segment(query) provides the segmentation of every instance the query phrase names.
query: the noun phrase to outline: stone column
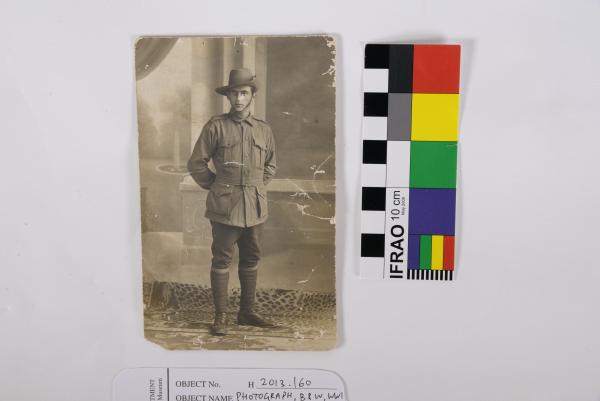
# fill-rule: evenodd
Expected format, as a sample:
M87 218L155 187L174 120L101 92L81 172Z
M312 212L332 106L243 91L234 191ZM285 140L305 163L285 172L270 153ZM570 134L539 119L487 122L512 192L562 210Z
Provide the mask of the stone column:
M219 95L215 93L214 89L218 86L222 85L222 76L221 59L223 42L222 38L206 39L197 38L192 40L192 71L191 116L191 140L192 148L200 134L201 130L204 125L212 116L220 113L221 109L220 104L221 100Z
M221 103L221 97L214 91L216 87L222 85L222 67L223 39L219 38L210 39L200 38L194 38L192 43L191 121L190 150L194 147L203 127L210 118L222 112ZM188 174L180 185L182 196L183 222L183 238L186 245L192 245L204 248L210 247L211 236L210 231L210 222L204 216L207 192L199 187ZM187 162L187 159L181 162Z
M242 59L242 66L251 70L251 71L255 72L255 55L256 37L244 37L240 39Z
M257 38L255 46L254 69L257 79L259 87L259 91L255 99L255 115L260 118L266 119L266 109L267 87L267 46L268 38Z

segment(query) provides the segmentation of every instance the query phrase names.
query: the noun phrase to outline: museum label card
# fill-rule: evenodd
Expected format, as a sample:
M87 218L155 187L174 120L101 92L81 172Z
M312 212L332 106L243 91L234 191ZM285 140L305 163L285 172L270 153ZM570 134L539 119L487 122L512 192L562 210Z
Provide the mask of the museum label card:
M316 369L240 369L196 368L136 368L123 370L114 380L112 401L254 401L258 400L271 401L281 400L294 401L323 400L346 400L345 388L342 379L334 372Z

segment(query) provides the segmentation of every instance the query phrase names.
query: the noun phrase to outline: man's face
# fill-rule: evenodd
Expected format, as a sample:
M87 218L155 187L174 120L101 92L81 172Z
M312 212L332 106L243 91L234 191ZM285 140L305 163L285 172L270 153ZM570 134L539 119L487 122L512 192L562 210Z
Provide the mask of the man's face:
M227 96L233 110L237 112L241 112L247 109L250 105L254 97L253 90L251 86L240 86L232 89L228 91Z

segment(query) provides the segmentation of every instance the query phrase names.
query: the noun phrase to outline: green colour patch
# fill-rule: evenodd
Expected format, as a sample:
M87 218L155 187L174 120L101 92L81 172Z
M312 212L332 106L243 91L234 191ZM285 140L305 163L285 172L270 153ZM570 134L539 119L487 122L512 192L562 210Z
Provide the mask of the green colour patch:
M412 141L410 151L410 188L456 188L457 150L457 143L445 141L428 142Z
M431 269L432 247L432 235L420 235L420 270L427 269Z

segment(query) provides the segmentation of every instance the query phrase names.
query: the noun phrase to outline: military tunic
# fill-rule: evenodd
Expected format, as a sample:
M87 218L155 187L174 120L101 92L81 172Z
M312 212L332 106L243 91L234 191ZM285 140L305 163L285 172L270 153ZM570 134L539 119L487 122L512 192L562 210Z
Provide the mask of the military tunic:
M265 187L276 173L275 143L271 129L266 122L251 115L244 119L238 119L231 114L223 114L214 117L205 125L188 162L188 170L195 181L202 187L210 190L206 202L206 217L211 221L237 227L251 227L264 222L268 216L267 193ZM212 158L216 174L207 167Z

